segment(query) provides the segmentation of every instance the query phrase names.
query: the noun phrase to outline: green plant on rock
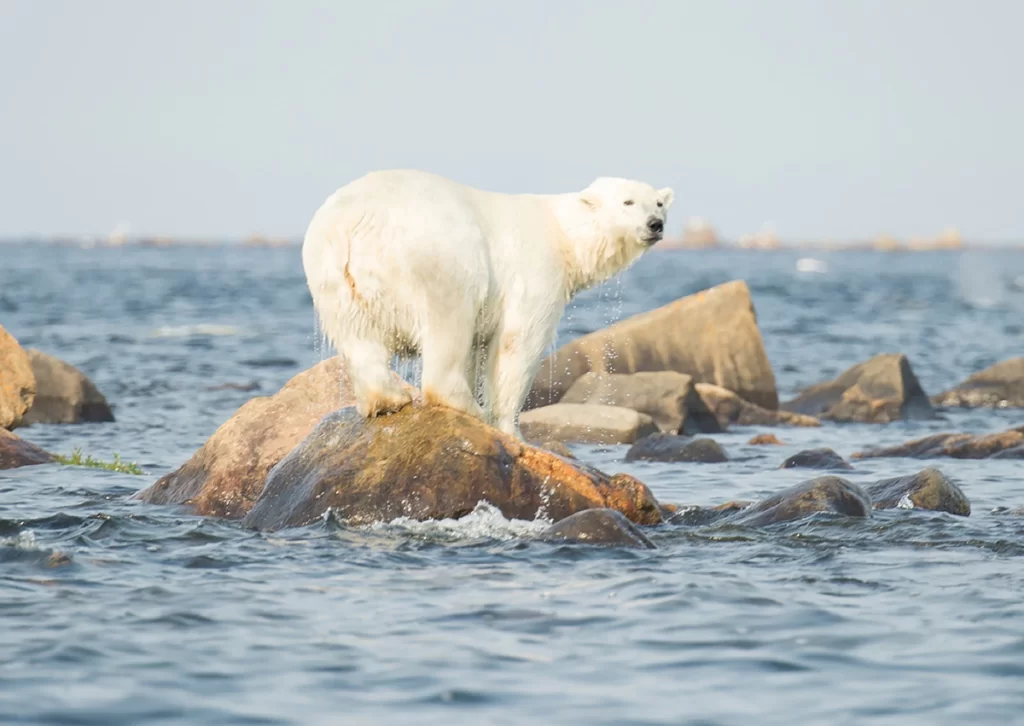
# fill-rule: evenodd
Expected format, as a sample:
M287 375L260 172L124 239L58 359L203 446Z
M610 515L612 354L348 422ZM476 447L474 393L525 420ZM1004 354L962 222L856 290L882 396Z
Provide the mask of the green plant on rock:
M122 461L118 453L113 454L113 462L107 462L93 458L91 455L83 455L81 448L75 448L70 456L56 455L54 460L63 465L88 467L136 475L144 474L143 470L136 463Z

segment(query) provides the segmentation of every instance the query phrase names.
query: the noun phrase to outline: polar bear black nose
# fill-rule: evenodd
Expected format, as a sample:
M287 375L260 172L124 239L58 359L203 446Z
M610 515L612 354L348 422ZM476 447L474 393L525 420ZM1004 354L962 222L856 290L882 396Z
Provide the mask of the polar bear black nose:
M648 221L647 225L649 229L653 232L657 234L662 234L664 227L664 225L662 220L656 217L651 217Z

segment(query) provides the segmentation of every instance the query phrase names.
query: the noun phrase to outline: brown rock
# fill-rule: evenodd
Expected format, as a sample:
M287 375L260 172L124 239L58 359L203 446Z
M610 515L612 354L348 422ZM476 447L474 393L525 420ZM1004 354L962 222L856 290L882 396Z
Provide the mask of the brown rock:
M597 404L625 407L649 415L660 431L673 434L720 433L722 429L718 421L695 390L692 377L672 371L652 371L632 374L616 374L589 372L580 377L563 396L560 403Z
M47 463L53 461L53 456L41 448L35 445L23 440L14 434L4 429L0 429L0 470L16 468Z
M748 445L784 445L782 441L777 438L774 434L767 433L765 434L757 434L748 441Z
M337 519L356 525L407 517L416 520L459 518L473 511L480 501L487 501L509 518L532 520L541 514L557 522L577 512L595 508L613 508L637 524L655 524L661 521L661 508L645 485L626 475L610 476L522 443L464 413L441 407L410 406L395 414L367 421L351 407L327 415L303 441L270 472L263 493L242 523L246 527L268 530L311 524L330 510Z
M723 428L730 425L745 426L766 426L781 425L801 427L820 427L820 421L814 417L781 410L768 410L743 399L735 393L719 386L706 383L697 383L695 387L704 404L715 416Z
M185 504L198 514L235 518L243 517L257 500L264 486L268 471L306 437L323 416L341 407L354 403L348 378L338 357L333 357L292 378L281 390L272 396L254 398L245 403L228 421L221 425L188 462L136 496L141 500L157 504Z
M521 413L519 420L520 431L527 441L555 441L598 444L631 443L644 436L656 432L657 428L650 416L627 408L594 404L560 403Z
M25 413L31 406L36 392L35 380L28 356L15 339L0 325L0 429L14 429L20 424Z
M823 447L799 452L787 458L779 468L792 468L831 469L849 470L854 468L831 448Z
M998 456L1006 452L1006 458L1013 458L1011 451L1024 444L1024 426L1004 432L977 436L968 434L941 433L909 441L899 445L868 450L855 453L850 457L856 459L891 457L922 458L932 458L947 457L965 459L980 459Z
M912 370L906 356L899 354L883 354L854 366L830 382L818 384L807 389L796 398L781 405L782 409L835 421L850 422L885 423L903 419L932 417L934 412L929 401Z
M970 502L960 489L939 470L932 468L927 468L917 473L907 476L881 480L864 488L876 509L911 508L946 512L960 516L969 516L971 511Z
M706 438L692 439L670 434L656 433L638 440L627 452L625 458L627 462L642 460L650 461L687 463L720 463L729 460L726 452L716 441Z
M852 517L869 517L872 508L871 501L862 489L849 481L835 476L823 476L797 485L782 491L743 510L727 520L731 523L752 526L760 526L802 519L819 512L829 512Z
M23 425L40 423L49 424L60 424L90 422L114 422L114 416L106 400L89 378L77 368L57 358L34 349L27 349L28 354L36 381L36 394L33 404L23 418Z
M953 389L933 397L932 401L937 405L947 407L997 407L1001 408L1024 407L1024 356L1003 361L972 375Z
M619 512L612 509L603 508L585 510L569 516L550 527L538 536L541 540L605 546L616 546L655 549L653 542L635 525Z
M733 281L681 299L655 310L640 314L566 344L543 362L526 404L527 409L557 403L576 380L589 371L609 373L634 373L642 371L673 371L691 375L696 382L713 383L734 391L745 399L769 409L778 408L775 379L765 351L748 288L744 281Z

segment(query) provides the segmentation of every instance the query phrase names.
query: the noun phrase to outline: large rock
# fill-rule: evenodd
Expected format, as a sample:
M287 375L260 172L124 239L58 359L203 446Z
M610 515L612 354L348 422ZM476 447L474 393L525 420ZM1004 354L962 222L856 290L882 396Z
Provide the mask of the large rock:
M909 508L946 512L961 516L969 516L971 512L970 502L957 485L950 480L939 470L932 468L927 468L915 474L882 480L866 486L865 490L872 502L875 509Z
M295 376L276 395L250 399L227 421L221 425L189 461L136 496L141 500L159 504L185 504L198 514L239 519L250 510L262 491L269 471L309 434L324 415L354 402L348 377L339 358L333 357Z
M691 376L671 371L651 371L631 374L586 373L575 382L561 399L560 403L597 404L625 407L649 415L660 431L673 434L718 433L723 430L717 419L708 409L696 391Z
M681 299L660 308L634 316L609 327L581 337L563 346L542 362L526 404L527 409L558 403L577 379L588 372L627 373L668 370L691 375L695 381L719 385L764 408L778 408L778 397L773 373L762 341L748 287L744 281L733 281Z
M0 470L16 468L47 463L53 461L53 456L39 447L23 440L14 434L4 429L0 429Z
M978 459L1001 456L1005 453L1009 455L1005 458L1013 458L1012 451L1024 444L1024 426L1004 432L984 435L941 433L909 441L899 445L866 450L852 454L851 458L858 459L892 457L923 458L938 458L945 457L965 459Z
M553 525L540 534L538 538L546 541L596 545L601 546L613 546L654 549L655 545L640 529L619 512L610 508L585 510L569 516Z
M52 424L62 424L88 422L112 422L115 418L106 400L91 380L77 368L57 358L35 349L27 349L28 354L36 381L36 393L33 404L23 417L23 426L37 423Z
M1001 408L1024 407L1024 356L1003 361L972 375L953 389L935 396L932 400L936 405L947 407L997 407Z
M36 391L36 383L28 356L15 339L0 325L0 429L12 429L21 424L23 416L31 407Z
M243 526L267 531L310 524L330 511L335 518L356 525L405 518L424 520L463 517L484 500L501 511L504 517L529 520L542 516L557 521L588 508L613 508L638 524L656 524L662 520L661 508L645 485L626 475L611 476L525 444L461 412L441 407L410 406L393 415L364 420L351 406L324 417L314 430L270 472L262 495L243 521Z
M800 468L846 470L854 469L851 465L832 449L827 447L823 447L799 452L789 457L781 464L780 468Z
M520 430L524 438L533 442L557 441L575 443L602 444L631 443L658 430L652 418L647 415L628 408L595 404L558 403L553 405L522 412L519 419Z
M815 385L807 389L796 398L781 405L781 409L834 421L849 422L884 423L905 419L930 418L934 413L930 403L911 368L908 359L903 354L886 354L876 356L849 369L832 381Z
M752 505L727 519L730 523L748 526L761 526L801 519L820 512L834 513L852 517L869 517L872 509L870 498L860 487L842 478L835 476L823 476L791 487Z
M629 462L642 460L675 463L720 463L729 460L725 450L714 439L704 438L692 439L670 434L656 433L638 440L627 452L625 459Z
M706 408L711 411L723 428L733 425L742 426L776 426L780 425L802 427L820 427L820 421L814 417L783 410L769 410L745 400L733 392L714 384L698 383L695 387Z

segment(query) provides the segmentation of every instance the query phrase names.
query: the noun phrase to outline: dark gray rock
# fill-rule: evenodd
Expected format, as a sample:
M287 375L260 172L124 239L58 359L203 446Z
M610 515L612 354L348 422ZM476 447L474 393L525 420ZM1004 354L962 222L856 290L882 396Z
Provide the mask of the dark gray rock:
M656 433L642 438L630 447L626 455L626 461L636 461L640 460L666 462L689 463L720 463L729 460L726 452L716 441L706 438L691 439L668 434Z
M787 458L779 468L804 468L828 470L852 470L852 466L831 448L823 447L799 452Z
M549 527L539 536L540 540L596 545L655 549L655 545L643 532L618 511L605 508L583 510L566 518Z

